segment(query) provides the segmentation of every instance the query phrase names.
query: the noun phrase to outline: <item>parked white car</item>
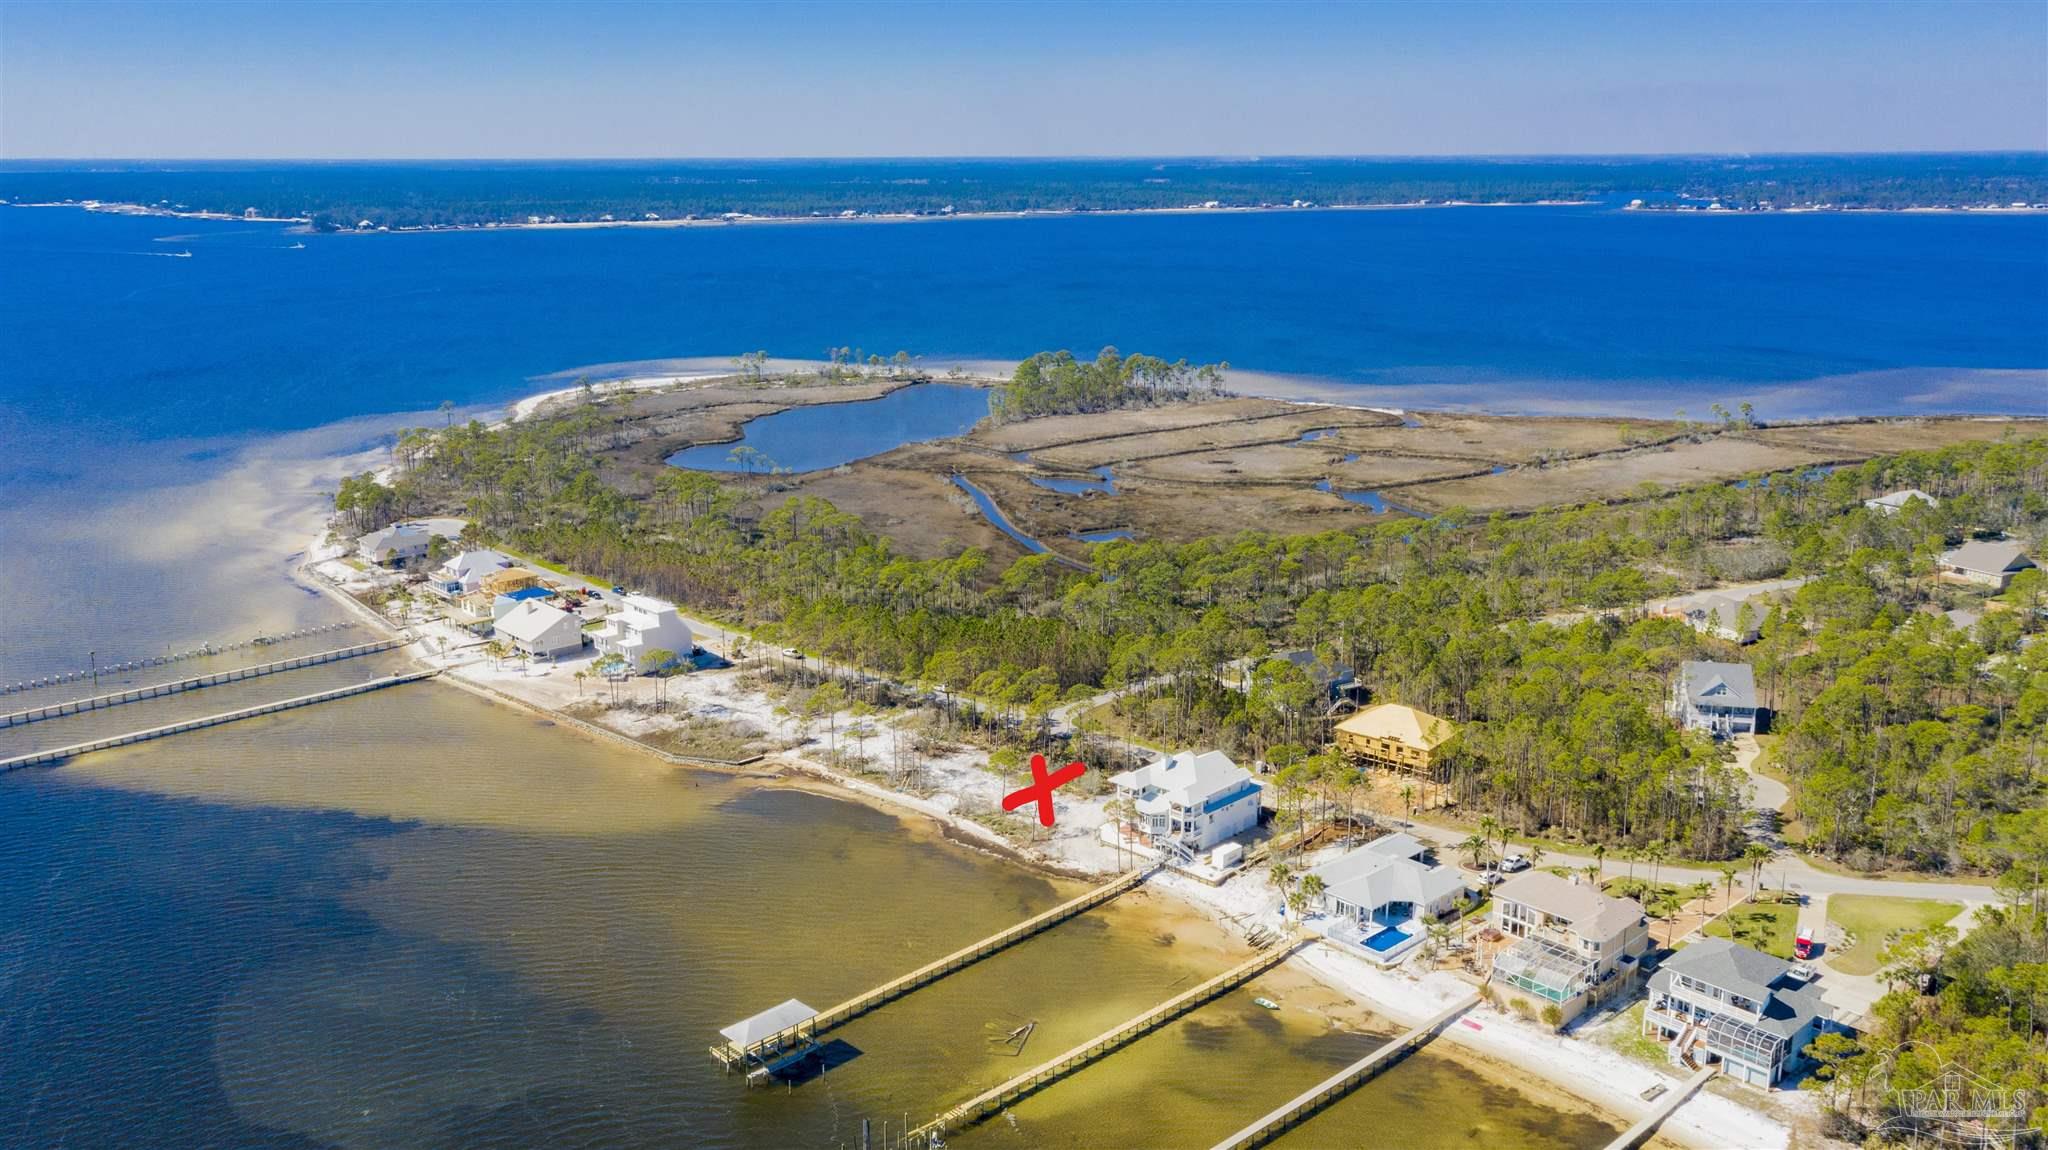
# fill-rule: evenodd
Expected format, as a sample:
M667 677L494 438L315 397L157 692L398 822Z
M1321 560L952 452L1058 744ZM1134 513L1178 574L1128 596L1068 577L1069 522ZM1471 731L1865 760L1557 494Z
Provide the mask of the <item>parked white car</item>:
M1510 874L1519 872L1528 869L1531 864L1521 853L1510 853L1502 860L1499 867L1500 871Z

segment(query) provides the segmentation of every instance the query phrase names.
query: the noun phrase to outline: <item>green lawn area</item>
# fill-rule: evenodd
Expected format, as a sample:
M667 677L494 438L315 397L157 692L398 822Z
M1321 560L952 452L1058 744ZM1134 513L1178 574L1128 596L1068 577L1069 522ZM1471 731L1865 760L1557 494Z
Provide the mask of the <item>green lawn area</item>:
M1885 896L1835 895L1828 900L1828 919L1853 935L1853 941L1843 951L1823 955L1828 964L1845 973L1859 975L1874 974L1880 968L1879 955L1894 933L1946 923L1962 911L1959 903Z
M1666 1071L1670 1064L1665 1045L1657 1039L1643 1034L1644 1003L1638 1002L1611 1023L1606 1024L1601 1037L1605 1044L1632 1060Z
M1794 904L1744 902L1706 925L1705 931L1709 936L1729 938L1736 942L1787 960L1794 959L1793 947L1799 908Z

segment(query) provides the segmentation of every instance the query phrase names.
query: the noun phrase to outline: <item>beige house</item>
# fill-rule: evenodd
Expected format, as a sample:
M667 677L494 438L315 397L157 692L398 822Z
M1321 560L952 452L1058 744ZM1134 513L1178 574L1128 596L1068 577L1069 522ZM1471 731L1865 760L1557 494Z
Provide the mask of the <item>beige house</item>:
M1539 1004L1558 1004L1567 1022L1591 1006L1631 993L1650 942L1644 910L1636 900L1606 895L1593 884L1532 869L1495 888L1491 924L1515 941L1496 955L1490 978L1506 994L1527 993Z
M1389 702L1368 707L1336 724L1333 738L1341 752L1372 765L1423 775L1432 775L1447 745L1456 737L1456 728L1451 722L1412 707Z

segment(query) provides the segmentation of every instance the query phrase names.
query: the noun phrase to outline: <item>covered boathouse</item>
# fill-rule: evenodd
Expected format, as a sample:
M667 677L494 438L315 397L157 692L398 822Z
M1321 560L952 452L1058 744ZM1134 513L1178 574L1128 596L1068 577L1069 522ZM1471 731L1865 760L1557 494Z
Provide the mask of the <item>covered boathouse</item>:
M807 1059L818 1050L815 1030L817 1010L795 999L791 999L720 1030L726 1041L711 1048L711 1055L728 1070L742 1069L746 1072L748 1085L764 1083L772 1076Z

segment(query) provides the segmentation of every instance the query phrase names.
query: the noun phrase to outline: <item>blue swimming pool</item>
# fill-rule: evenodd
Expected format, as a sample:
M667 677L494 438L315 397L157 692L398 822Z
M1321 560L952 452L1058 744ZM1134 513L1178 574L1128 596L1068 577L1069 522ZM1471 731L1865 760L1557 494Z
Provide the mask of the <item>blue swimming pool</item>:
M1370 950L1382 953L1392 950L1411 937L1408 933L1396 927L1388 926L1364 940L1363 945Z

